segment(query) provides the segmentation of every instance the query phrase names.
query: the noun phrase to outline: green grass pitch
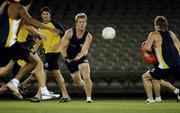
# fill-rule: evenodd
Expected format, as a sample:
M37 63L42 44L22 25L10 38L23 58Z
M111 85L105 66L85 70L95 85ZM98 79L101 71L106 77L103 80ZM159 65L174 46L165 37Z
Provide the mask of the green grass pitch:
M161 103L159 103L148 105L143 103L144 100L124 100L118 99L116 100L94 100L94 103L91 104L87 103L83 100L72 100L71 102L67 103L58 103L57 100L53 100L43 101L40 103L32 103L26 100L21 101L17 100L0 100L0 113L180 113L180 103L178 103L174 100L165 100Z

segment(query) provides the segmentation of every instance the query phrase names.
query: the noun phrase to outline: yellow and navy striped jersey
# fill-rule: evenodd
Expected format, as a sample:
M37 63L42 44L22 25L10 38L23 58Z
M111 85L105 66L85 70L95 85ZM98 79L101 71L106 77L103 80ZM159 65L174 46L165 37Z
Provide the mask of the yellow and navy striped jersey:
M46 39L42 39L43 44L45 51L45 53L57 53L61 52L60 47L55 50L52 49L54 45L56 45L60 40L61 42L61 39L64 34L65 30L63 26L58 23L56 22L58 21L51 20L53 21L48 22L50 23L44 24L49 27L53 27L61 30L63 32L59 35L58 35L50 31L43 29L39 29L40 32L45 34L45 36L46 34L48 38L45 40Z
M14 44L15 44L17 38L17 34L21 20L22 19L17 20L13 19L8 16L8 4L5 8L3 13L2 14L1 16L0 14L0 47L10 47Z
M166 32L160 31L159 32L162 38L162 43L161 47L157 48L155 48L155 52L159 63L158 67L162 69L166 69L176 66L180 64L180 58L178 50L175 46L169 31L164 31Z

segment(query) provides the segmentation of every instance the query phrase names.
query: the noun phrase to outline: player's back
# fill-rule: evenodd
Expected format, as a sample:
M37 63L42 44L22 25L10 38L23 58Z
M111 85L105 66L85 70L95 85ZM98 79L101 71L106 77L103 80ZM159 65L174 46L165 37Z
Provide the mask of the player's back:
M169 31L159 31L160 34L162 39L162 43L160 47L156 48L155 48L157 59L158 57L159 66L160 68L165 69L176 66L176 65L180 65L180 60L178 51L176 47L175 46L170 33Z

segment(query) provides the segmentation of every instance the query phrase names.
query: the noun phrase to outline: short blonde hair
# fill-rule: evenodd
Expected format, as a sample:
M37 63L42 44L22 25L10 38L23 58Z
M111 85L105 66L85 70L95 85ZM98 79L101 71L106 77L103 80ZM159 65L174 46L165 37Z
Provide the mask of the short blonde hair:
M88 21L87 16L85 13L78 13L75 17L75 22L77 22L78 18L85 18L86 22Z

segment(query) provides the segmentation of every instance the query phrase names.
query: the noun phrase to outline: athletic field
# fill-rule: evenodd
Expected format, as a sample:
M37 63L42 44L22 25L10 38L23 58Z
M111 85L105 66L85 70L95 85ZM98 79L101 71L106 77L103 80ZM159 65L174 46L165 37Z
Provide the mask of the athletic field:
M174 100L165 100L161 103L159 103L148 105L143 103L144 100L95 100L93 104L85 103L85 101L83 100L73 100L69 103L57 103L57 100L54 100L44 101L40 103L32 103L28 101L22 100L24 101L12 100L0 100L0 113L180 113L180 103L178 103Z

